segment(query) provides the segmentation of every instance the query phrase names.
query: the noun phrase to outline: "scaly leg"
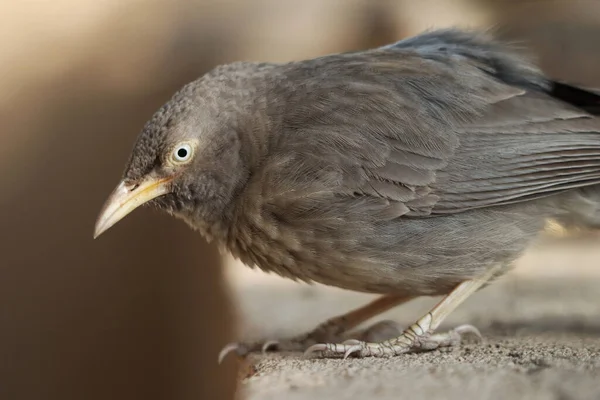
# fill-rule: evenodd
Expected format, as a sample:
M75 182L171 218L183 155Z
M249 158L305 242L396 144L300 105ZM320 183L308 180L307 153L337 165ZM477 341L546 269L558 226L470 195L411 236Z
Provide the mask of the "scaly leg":
M248 343L233 343L229 344L222 349L219 355L219 363L223 360L228 353L235 352L241 356L254 351L266 351L273 348L284 351L303 351L315 343L326 342L340 342L348 338L344 334L369 319L396 306L406 302L413 298L395 295L385 295L376 299L364 306L342 315L328 320L320 325L312 331L286 340L271 340L262 342ZM377 332L379 325L382 329L382 333L386 328L389 332L390 327L382 324L377 324L373 329L369 329L364 332L371 336L378 336Z
M361 357L381 357L398 355L412 351L425 350L431 350L441 347L452 346L460 343L462 334L469 333L481 336L476 328L468 325L464 325L448 332L435 334L433 333L443 320L467 298L493 277L498 268L493 268L480 278L463 282L459 285L430 311L402 333L399 337L379 343L370 343L352 339L340 344L334 343L315 344L306 350L305 355L320 351L326 355L343 355L345 359L350 355Z

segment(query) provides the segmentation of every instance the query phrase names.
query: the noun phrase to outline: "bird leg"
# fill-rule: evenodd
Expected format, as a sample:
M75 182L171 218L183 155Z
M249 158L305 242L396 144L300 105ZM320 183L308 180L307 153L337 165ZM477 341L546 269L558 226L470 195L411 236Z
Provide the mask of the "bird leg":
M498 268L493 268L482 277L461 283L449 294L424 316L408 328L398 337L378 343L367 342L351 339L341 343L329 343L315 344L306 350L305 356L315 352L322 352L324 356L341 355L345 358L351 355L359 357L381 357L397 355L413 351L426 350L431 350L441 347L453 346L461 343L461 336L466 333L470 333L480 337L479 331L475 327L468 325L464 325L447 332L434 334L435 330L445 318L467 298L493 277Z
M412 297L396 295L384 295L361 307L345 314L332 318L321 324L311 331L289 339L281 340L273 340L251 343L231 343L224 347L219 356L220 363L228 353L234 351L241 356L254 351L266 351L274 349L282 351L303 351L315 343L328 342L338 343L349 338L345 334L365 321L393 307L409 301ZM387 321L383 321L367 329L357 333L355 337L365 338L380 337L384 335L382 340L396 336L389 333L398 331Z

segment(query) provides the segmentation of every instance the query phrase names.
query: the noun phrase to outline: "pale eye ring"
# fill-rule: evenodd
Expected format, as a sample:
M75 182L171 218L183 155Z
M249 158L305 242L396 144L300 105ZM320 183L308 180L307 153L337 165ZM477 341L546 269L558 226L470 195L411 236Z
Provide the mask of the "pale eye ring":
M191 159L193 154L193 150L191 145L187 143L183 143L175 147L172 153L172 158L175 163L183 163L187 162Z

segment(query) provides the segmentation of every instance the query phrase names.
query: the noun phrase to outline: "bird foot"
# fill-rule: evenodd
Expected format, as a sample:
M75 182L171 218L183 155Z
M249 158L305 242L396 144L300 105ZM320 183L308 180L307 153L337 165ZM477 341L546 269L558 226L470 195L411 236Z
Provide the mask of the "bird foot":
M444 333L439 333L435 334L423 331L416 323L410 327L399 336L393 339L377 343L369 342L353 339L347 340L341 343L326 343L316 344L308 348L305 353L305 357L320 351L322 356L327 358L342 355L344 359L352 355L352 356L361 358L366 357L387 357L412 352L433 350L442 347L448 347L457 345L461 343L463 335L470 334L475 336L481 340L481 335L476 327L469 325L463 325Z
M366 329L348 333L344 331L344 327L337 320L331 320L322 324L311 332L288 339L276 340L269 340L253 342L237 342L231 343L223 347L218 357L218 362L221 363L230 353L234 353L241 357L254 352L261 352L264 354L270 351L304 351L313 346L323 342L334 343L340 343L344 341L351 340L373 342L378 342L383 341L397 337L401 332L401 330L394 321L387 320L381 321L371 326Z

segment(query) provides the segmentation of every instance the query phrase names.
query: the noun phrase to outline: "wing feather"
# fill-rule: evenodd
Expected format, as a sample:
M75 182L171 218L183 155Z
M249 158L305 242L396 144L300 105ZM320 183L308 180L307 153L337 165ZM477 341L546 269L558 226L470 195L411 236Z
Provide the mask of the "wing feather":
M286 96L280 139L272 146L271 161L262 165L261 178L269 182L263 192L267 206L286 214L280 218L334 218L333 205L345 204L351 213L354 204L363 204L364 209L383 218L445 214L529 200L572 188L600 183L600 118L590 112L599 104L597 95L556 86L530 64L498 44L483 37L454 31L442 31L428 34L369 52L336 55L282 66L279 96ZM559 93L567 93L568 98L560 98Z

